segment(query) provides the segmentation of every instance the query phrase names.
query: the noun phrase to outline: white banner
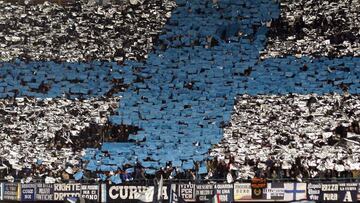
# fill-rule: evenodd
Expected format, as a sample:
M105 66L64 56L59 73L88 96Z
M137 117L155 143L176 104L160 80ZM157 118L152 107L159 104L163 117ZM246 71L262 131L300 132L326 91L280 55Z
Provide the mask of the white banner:
M3 200L3 183L0 183L0 200Z
M252 191L251 190L251 184L249 183L234 183L234 200L237 201L244 201L251 200Z
M101 184L101 191L100 189L101 193L101 203L106 203L107 201L107 188L106 184L102 183L104 184Z
M268 182L267 187L264 191L264 194L266 194L266 199L269 200L279 201L284 200L284 196L285 192L284 183L282 182L272 182L274 183L269 183Z

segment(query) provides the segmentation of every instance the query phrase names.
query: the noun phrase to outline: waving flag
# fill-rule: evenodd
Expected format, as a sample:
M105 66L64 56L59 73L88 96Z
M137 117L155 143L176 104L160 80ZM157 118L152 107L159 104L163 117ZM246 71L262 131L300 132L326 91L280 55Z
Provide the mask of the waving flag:
M163 186L164 182L162 174L159 182L158 185L158 194L157 192L158 196L157 199L158 201L162 201L163 199Z
M220 196L218 192L217 195L216 193L212 199L212 203L220 203Z
M148 187L147 186L147 190L143 192L136 192L134 196L134 198L139 200L141 202L153 202L154 196L154 187L152 186Z

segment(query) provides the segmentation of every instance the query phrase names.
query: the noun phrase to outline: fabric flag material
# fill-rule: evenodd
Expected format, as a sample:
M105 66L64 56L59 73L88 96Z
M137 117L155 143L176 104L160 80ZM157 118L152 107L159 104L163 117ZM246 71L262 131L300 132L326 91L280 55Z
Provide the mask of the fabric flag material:
M357 199L360 203L359 199L360 201L360 184L359 182L358 187Z
M3 183L0 183L0 200L3 200Z
M177 196L174 196L174 192L176 195L176 184L170 184L170 186L168 188L169 199L169 203L172 203L177 201Z
M251 184L249 183L235 183L234 186L234 200L236 201L247 200L251 200L252 193Z
M305 200L307 199L306 188L306 183L284 183L285 192L284 196L284 200L288 201Z
M285 191L284 184L283 182L271 182L273 183L268 183L267 186L265 194L266 194L266 199L271 200L284 200L284 195Z
M98 201L95 200L91 200L85 199L81 197L68 197L63 201L66 203L94 203Z
M154 187L153 186L149 186L151 187L148 187L146 191L142 192L136 192L134 196L135 198L136 199L140 201L141 202L153 202L154 191Z
M84 172L80 171L74 174L74 178L75 180L79 180L82 179L83 175L83 173Z
M176 186L174 183L172 186L171 184L170 194L169 203L186 203L186 201L180 196L176 193Z
M217 194L215 194L212 200L212 203L220 203L220 197L218 192Z
M121 184L122 182L122 181L119 174L117 174L112 176L111 175L110 179L112 183L117 184Z
M157 198L158 200L162 200L163 198L163 177L162 174L158 185L158 194Z
M80 203L80 199L77 197L67 197L64 202L67 203Z

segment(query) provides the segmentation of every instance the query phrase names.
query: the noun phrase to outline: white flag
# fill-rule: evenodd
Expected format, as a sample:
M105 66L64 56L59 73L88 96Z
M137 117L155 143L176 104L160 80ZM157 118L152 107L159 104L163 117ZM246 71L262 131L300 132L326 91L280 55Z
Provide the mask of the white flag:
M135 198L135 199L139 200L143 202L153 202L154 192L154 188L155 187L152 186L148 187L146 191L142 192L136 192L134 196Z
M158 185L158 198L156 199L161 200L163 199L162 195L163 197L163 177L161 174L161 178Z

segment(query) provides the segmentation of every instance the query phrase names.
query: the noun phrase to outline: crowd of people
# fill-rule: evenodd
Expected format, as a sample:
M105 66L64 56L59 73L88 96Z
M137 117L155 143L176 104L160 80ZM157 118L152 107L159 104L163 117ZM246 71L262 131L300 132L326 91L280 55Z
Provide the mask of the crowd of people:
M162 176L165 180L174 181L188 181L197 183L210 181L217 182L223 182L232 183L237 180L243 182L249 181L254 177L266 179L270 181L282 180L291 181L298 181L321 180L323 181L360 179L360 170L344 170L338 171L338 168L327 169L323 171L319 171L316 176L311 176L310 171L315 170L315 167L309 169L303 166L303 159L299 157L295 161L291 166L285 169L281 164L282 160L277 160L270 156L264 163L259 160L245 159L246 166L242 168L235 162L233 156L226 160L217 158L207 161L207 167L208 173L202 174L199 173L199 163L194 163L194 169L183 170L179 167L172 166L171 162L168 163L154 174L147 174L144 166L139 161L132 165L128 164L122 169L104 172L99 170L95 171L84 170L85 163L81 163L76 165L67 164L65 169L55 172L40 163L33 163L31 167L20 170L13 169L6 159L0 162L0 181L17 182L27 183L34 182L57 183L79 182L98 183L108 183L119 184L127 182L142 182L151 181L155 179L159 180Z
M263 176L269 178L294 178L298 179L319 178L327 178L331 177L338 178L358 177L357 173L360 169L359 150L359 138L360 134L358 116L358 96L333 94L321 95L295 95L271 96L266 95L252 96L244 95L239 97L230 123L225 129L224 139L210 150L212 156L224 157L228 155L233 157L233 164L232 168L236 168L233 173L235 177L246 178L250 176Z
M287 0L281 0L281 14L279 19L273 21L270 26L269 38L267 46L264 52L264 56L268 57L281 56L292 54L300 57L304 55L310 55L318 57L324 56L327 57L356 56L360 56L359 41L359 32L355 31L359 29L359 11L360 6L358 2L350 0L334 1L317 1L301 0L297 1Z
M122 62L128 59L133 60L142 60L146 58L163 26L170 16L172 10L176 5L174 1L165 1L153 0L145 3L136 0L128 1L96 0L52 0L48 1L38 0L27 0L7 1L1 1L0 8L0 50L1 54L0 59L7 61L18 58L25 60L50 61L48 60L67 61L82 61L101 60Z
M158 140L173 144L172 135L194 135L198 140L184 139L183 143L170 147L180 147L185 144L200 146L210 146L222 132L219 126L212 128L217 123L224 124L224 138L221 143L213 146L209 153L211 157L205 162L194 161L192 169L185 169L169 162L154 173L148 173L155 168L144 167L142 160L115 168L86 170L88 162L81 159L80 149L88 147L100 148L103 141L128 141L128 134L135 132L140 128L129 125L122 125L117 127L91 124L91 112L103 111L102 116L95 115L102 121L97 123L104 124L118 106L106 103L104 98L90 100L85 106L80 104L76 110L69 107L74 101L55 99L48 103L58 103L54 111L63 109L58 116L65 116L62 120L72 126L65 132L56 128L50 139L38 143L38 153L49 148L54 150L47 153L49 159L56 158L45 163L41 158L28 160L29 156L36 157L32 140L40 140L47 137L37 132L32 135L20 137L13 133L4 134L3 150L8 154L3 153L0 165L0 180L27 182L39 181L48 183L78 181L110 182L117 184L129 181L144 181L163 176L167 179L179 180L208 181L217 180L230 182L258 177L272 179L289 179L301 181L311 178L358 178L360 167L358 158L359 144L357 137L359 127L355 118L359 115L357 98L330 95L316 97L291 95L284 96L254 97L245 94L238 100L230 125L225 125L228 118L222 110L215 112L207 109L226 109L226 115L231 115L232 96L240 92L237 88L249 91L261 86L255 83L263 74L268 75L266 61L261 69L251 67L257 65L259 61L245 65L239 62L239 52L246 54L250 50L240 50L239 47L253 46L252 40L265 41L264 30L252 25L251 33L254 39L241 38L240 26L226 26L214 28L214 36L206 37L209 43L202 48L199 44L200 36L193 36L196 40L191 42L173 37L163 49L173 46L177 48L182 44L189 44L193 50L174 54L177 50L171 50L163 54L153 54L148 66L153 65L144 72L133 70L148 79L143 81L134 80L132 89L124 95L123 102L129 105L118 109L125 115L123 121L136 121L151 130L165 130L158 134L168 135L167 140ZM96 56L92 53L78 54L71 49L61 50L65 53L64 58L50 52L41 52L22 50L15 52L11 48L28 39L22 36L5 37L6 41L4 50L7 61L17 57L38 59L49 58L72 61L98 57L110 60L139 59L147 58L146 51L136 51L139 47L147 50L153 44L152 39L153 35L142 38L141 32L151 33L148 28L139 33L135 32L133 41L139 41L141 47L136 42L122 45L129 50L119 51L113 46L107 49ZM284 62L276 62L280 80L287 81L292 90L311 88L306 85L302 76L294 76L299 72L308 72L305 77L313 82L318 89L326 84L333 83L329 88L343 84L337 81L331 81L327 78L312 79L311 74L316 75L320 70L310 71L315 65L307 67L299 60L288 59ZM28 117L20 115L22 107L15 106L17 113L11 109L2 112L9 121L20 120L23 126L17 125L14 130L25 130L29 125ZM227 30L238 41L243 40L247 42L226 49L229 54L217 56L217 50L208 50L214 47L220 47L221 41L228 41ZM154 18L156 24L163 24L170 16L173 2L169 1L167 5L153 5L154 12L162 13L161 17ZM29 19L34 12L42 16L48 11L66 12L67 17L73 13L51 4L46 4L34 8L25 19ZM201 15L210 10L207 5L198 4L199 8L189 9L191 4L183 2L182 17L195 13ZM99 24L93 22L94 30L100 29L99 33L87 33L104 36L105 44L116 44L117 37L106 38L113 34L110 28L98 28ZM55 29L78 36L82 26L76 27L70 20L63 23L66 29L53 25ZM114 11L110 8L99 9L91 4L84 8L87 14L95 9L101 20ZM129 16L130 24L137 18L146 18L145 7L133 12L133 8L129 6L129 10L137 17ZM161 151L149 143L142 142L143 148L147 153L145 157L151 159L154 151ZM79 47L96 46L104 42L86 43L87 37L76 38ZM0 7L17 21L17 16L12 15L11 10L22 10L22 7L4 5ZM24 111L29 112L39 118L45 117L49 107L39 109L39 115L24 107ZM50 120L46 120L41 123L30 123L33 126L46 126L40 131L49 133ZM199 60L203 67L182 67L181 64ZM72 119L84 111L82 121L87 128L79 128L79 122ZM40 38L35 44L50 44L46 48L59 46ZM117 22L107 22L109 27L121 21L125 16L113 14ZM327 76L338 70L331 67L318 74ZM189 158L198 153L201 159L206 155L202 152L183 153ZM336 77L348 78L348 68L340 73ZM241 55L244 61L258 56L257 50L254 56ZM101 162L107 153L100 150L100 158L95 160ZM171 22L170 26L178 26L183 19ZM209 19L218 19L229 19L221 14ZM190 33L196 29L203 29L188 25ZM294 70L280 68L289 65L294 66ZM267 88L276 86L262 83L262 87ZM19 30L28 28L25 23L20 25ZM176 116L171 122L165 123L170 116ZM37 108L37 101L33 100L32 109ZM107 103L119 102L115 97ZM224 89L218 89L219 83L224 84ZM6 32L12 32L11 27L6 26ZM168 67L169 60L173 62L174 67ZM35 24L43 25L46 21L40 21ZM169 152L165 150L158 153L163 155ZM84 14L80 18L91 20ZM201 80L191 82L190 77ZM169 135L176 127L178 132ZM246 9L255 7L244 4ZM161 25L153 33L159 33ZM54 125L60 122L50 119ZM20 167L18 162L28 163ZM98 74L97 79L101 80L102 74ZM242 13L224 11L224 15L228 13ZM45 84L41 82L43 88L48 89ZM215 6L210 9L222 10ZM77 130L74 137L72 128ZM62 157L58 156L61 152L65 152ZM56 32L48 34L51 38ZM255 70L266 69L260 73ZM171 110L180 105L180 109ZM29 138L25 143L21 139ZM62 151L65 147L71 151ZM40 79L40 74L33 76ZM269 70L275 66L271 63ZM115 43L107 42L115 39ZM352 60L350 65L356 66ZM57 41L66 40L62 37ZM85 89L77 88L81 92ZM228 61L230 65L223 64ZM162 59L168 57L174 59ZM43 55L48 53L52 56Z

